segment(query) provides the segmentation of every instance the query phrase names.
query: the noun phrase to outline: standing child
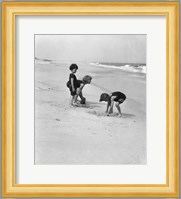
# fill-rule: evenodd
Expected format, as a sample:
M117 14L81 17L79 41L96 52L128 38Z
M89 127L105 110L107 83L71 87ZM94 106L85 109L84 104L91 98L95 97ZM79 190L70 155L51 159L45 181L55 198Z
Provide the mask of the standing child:
M108 117L110 113L113 113L113 106L115 101L115 105L118 111L120 118L122 115L121 110L119 105L124 102L126 98L125 94L122 93L118 91L112 93L111 94L103 93L102 93L100 97L100 102L103 101L107 102L107 106L106 113Z
M69 86L71 96L72 96L70 104L73 105L71 106L77 105L76 98L77 98L76 95L76 90L78 87L77 79L75 75L76 71L77 73L78 67L76 64L71 64L69 68L71 72L69 76L69 81L67 83L68 88Z

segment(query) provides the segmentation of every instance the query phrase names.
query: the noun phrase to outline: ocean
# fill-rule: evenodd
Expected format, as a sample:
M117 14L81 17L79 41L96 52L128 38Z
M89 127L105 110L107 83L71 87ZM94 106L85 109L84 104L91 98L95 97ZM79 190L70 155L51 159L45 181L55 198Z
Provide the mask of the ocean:
M144 63L118 63L108 62L110 63L106 62L92 62L89 64L99 67L116 68L116 69L119 68L119 69L131 72L136 73L146 74L146 64ZM70 64L74 62L70 61L72 62L68 61L64 62L66 61L52 60L47 60L35 59L35 63L44 64L53 64L57 65L61 63L65 63ZM83 61L82 63L84 63Z
M116 63L100 62L93 62L90 64L102 67L115 68L121 68L119 69L124 70L132 72L141 73L146 74L146 64L142 63Z

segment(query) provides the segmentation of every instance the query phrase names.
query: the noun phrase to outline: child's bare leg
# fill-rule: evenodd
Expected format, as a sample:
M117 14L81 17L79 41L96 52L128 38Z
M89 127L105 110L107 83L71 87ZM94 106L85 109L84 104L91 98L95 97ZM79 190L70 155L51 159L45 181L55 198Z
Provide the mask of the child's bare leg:
M77 99L78 97L80 92L81 92L80 88L79 87L76 91L76 94L74 98L74 103L78 104L77 103Z
M116 102L115 105L119 113L119 116L122 116L121 110L119 104L119 102Z
M75 95L71 97L70 104L72 106L77 106L79 104L75 103Z
M71 96L70 105L74 106L73 105L74 99L74 96Z
M79 96L81 100L84 99L82 92L83 91L80 91Z
M77 97L79 96L75 95L74 98L73 103L74 105L78 105L77 102Z
M77 99L77 95L75 95L73 99L73 106L78 106Z
M110 107L109 113L111 113L109 114L113 113L113 107Z
M107 116L113 112L114 101L111 101L111 103L108 102L107 105Z
M77 96L77 93L74 97L74 103L77 103L78 94Z

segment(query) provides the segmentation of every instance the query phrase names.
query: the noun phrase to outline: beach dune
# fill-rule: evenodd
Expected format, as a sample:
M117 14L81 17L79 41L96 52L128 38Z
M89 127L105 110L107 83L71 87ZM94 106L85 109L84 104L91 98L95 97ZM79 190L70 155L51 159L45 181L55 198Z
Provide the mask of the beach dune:
M35 164L42 165L52 164L91 165L142 164L146 164L147 160L146 153L146 78L145 74L135 73L114 68L102 67L87 63L76 63L79 67L76 75L79 80L86 75L92 75L92 84L84 86L83 93L86 98L87 104L80 107L71 107L69 104L70 98L70 94L66 84L70 73L69 68L70 63L59 63L55 64L51 63L48 64L36 62L35 67ZM115 91L122 91L127 97L126 101L121 105L122 117L118 117L116 108L114 106L114 113L107 117L105 113L106 107L106 102L99 102L100 94L104 92L112 92Z

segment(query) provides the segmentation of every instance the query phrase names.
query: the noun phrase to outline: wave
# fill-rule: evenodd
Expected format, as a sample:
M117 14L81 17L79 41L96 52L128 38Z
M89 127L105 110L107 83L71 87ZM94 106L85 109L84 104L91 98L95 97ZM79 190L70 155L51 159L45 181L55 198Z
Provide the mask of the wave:
M35 63L38 64L70 64L75 62L69 61L65 61L55 60L41 59L35 59Z
M146 65L144 64L127 64L123 63L125 64L117 63L107 63L91 62L93 63L89 63L92 65L101 67L112 68L119 69L131 72L140 73L146 74Z

